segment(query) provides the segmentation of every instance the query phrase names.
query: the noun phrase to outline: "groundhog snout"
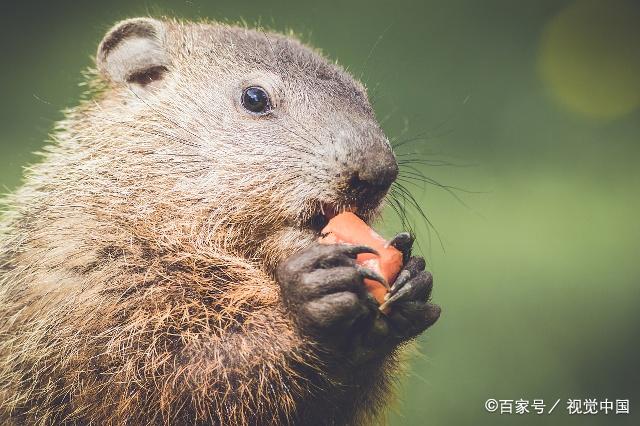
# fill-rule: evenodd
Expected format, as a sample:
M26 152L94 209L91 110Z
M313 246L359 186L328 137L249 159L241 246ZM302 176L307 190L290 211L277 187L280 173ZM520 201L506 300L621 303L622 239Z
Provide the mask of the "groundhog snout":
M398 176L398 164L391 150L386 147L376 149L367 149L353 156L347 164L347 172L343 174L344 182L344 192L347 198L355 200L360 205L366 205L377 204L387 192L389 188Z

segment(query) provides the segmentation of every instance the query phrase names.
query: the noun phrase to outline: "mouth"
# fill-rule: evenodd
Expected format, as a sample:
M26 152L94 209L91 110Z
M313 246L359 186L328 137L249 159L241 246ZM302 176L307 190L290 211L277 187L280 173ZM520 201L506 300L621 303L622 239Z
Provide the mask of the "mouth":
M348 207L340 208L337 204L326 202L316 202L311 214L309 218L304 222L304 226L312 230L315 234L319 235L323 229L333 217L345 211L351 211L355 210Z
M351 212L357 215L366 222L369 222L373 213L374 209L361 207L349 204L337 204L332 202L320 201L313 202L313 207L307 211L307 219L302 221L302 226L314 232L317 236L321 236L321 232L332 218L341 213L347 212Z

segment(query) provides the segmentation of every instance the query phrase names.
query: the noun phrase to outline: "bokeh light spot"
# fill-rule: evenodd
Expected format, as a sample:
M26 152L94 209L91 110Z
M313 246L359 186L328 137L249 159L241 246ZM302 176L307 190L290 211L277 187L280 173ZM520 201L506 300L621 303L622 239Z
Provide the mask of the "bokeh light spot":
M570 110L592 118L613 119L629 113L640 106L640 3L632 0L603 1L591 0L578 0L571 4L549 21L542 35L538 65L542 78L550 88L554 98Z

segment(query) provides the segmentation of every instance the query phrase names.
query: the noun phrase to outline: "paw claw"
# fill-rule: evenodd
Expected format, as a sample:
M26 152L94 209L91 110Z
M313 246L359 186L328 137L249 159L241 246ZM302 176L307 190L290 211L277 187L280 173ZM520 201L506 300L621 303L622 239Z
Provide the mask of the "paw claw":
M388 289L389 286L386 280L383 276L371 269L364 267L360 265L355 265L356 269L363 278L371 279L380 283Z
M387 298L387 299L393 295L404 286L409 279L411 278L411 274L409 270L404 269L400 273L391 287L389 291L385 297Z
M398 278L404 280L398 284L398 279L394 285L393 292L389 291L389 296L380 307L380 309L385 309L402 301L416 301L425 302L429 296L432 288L433 279L430 273L423 271L411 277L409 270L404 270Z
M377 255L379 254L378 251L368 246L362 245L352 245L344 244L344 253L349 256L355 258L358 254L365 253L369 253Z
M397 301L404 298L405 295L409 293L411 285L410 283L409 285L402 288L403 291L398 292L390 296L384 303L380 305L379 309L382 311L389 307Z

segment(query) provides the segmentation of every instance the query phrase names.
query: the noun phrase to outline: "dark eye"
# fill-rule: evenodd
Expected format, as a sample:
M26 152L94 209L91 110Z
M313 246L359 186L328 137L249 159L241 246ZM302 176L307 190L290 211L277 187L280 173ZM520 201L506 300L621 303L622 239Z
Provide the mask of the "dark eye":
M266 91L260 87L255 86L247 88L243 91L241 101L244 108L249 111L256 114L265 114L271 111L271 101Z

